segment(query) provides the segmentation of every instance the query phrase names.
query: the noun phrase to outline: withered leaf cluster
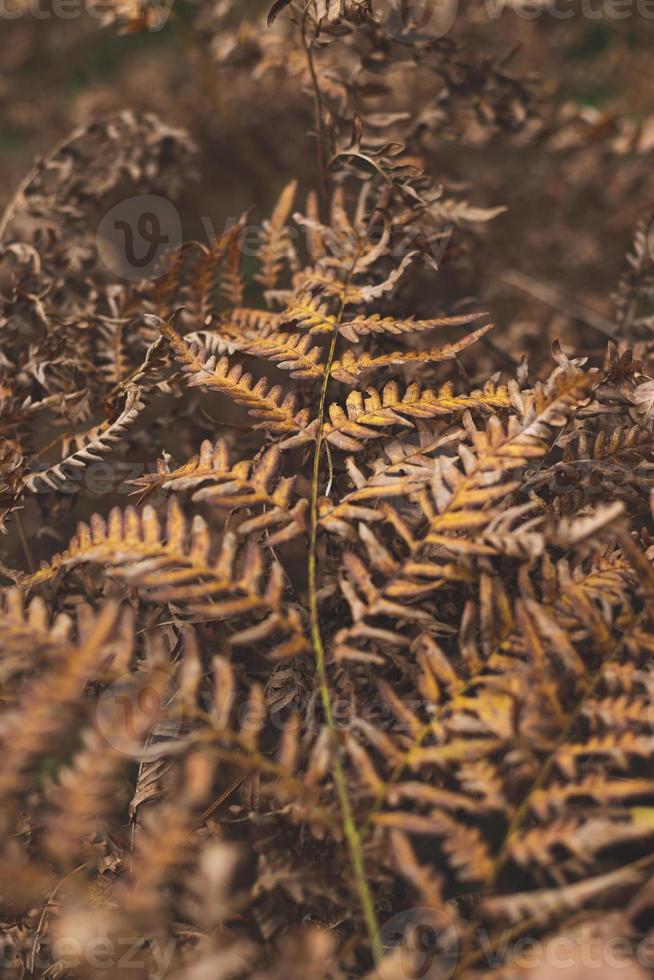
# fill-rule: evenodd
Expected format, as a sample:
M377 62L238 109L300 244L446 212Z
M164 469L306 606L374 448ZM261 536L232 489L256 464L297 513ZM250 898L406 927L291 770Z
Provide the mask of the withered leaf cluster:
M258 228L256 257L245 248L250 212L207 241L180 243L152 278L126 281L104 263L97 228L117 202L148 193L174 203L191 177L194 147L187 135L150 115L125 110L79 130L35 166L9 205L0 227L0 574L0 910L3 976L171 977L177 980L524 976L524 937L535 943L546 968L548 944L561 934L642 944L654 925L654 618L652 313L654 265L647 219L638 228L606 330L590 343L552 345L547 371L503 348L481 303L439 299L450 259L478 247L477 229L503 210L476 206L436 184L424 166L423 138L438 119L489 135L534 128L534 84L448 40L389 38L371 2L276 3L268 21L235 28L227 7L195 4L198 34L216 64L255 78L284 69L313 107L317 150L314 187L281 180L275 207ZM416 109L393 81L418 72L447 78L441 98ZM153 23L149 4L107 4L107 19L134 31Z

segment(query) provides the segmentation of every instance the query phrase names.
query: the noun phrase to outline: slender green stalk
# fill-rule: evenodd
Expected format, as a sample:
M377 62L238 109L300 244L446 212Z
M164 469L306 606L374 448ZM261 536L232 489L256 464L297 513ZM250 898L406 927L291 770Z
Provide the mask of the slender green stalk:
M376 962L381 958L382 952L373 898L366 877L362 848L362 839L354 818L343 765L340 742L334 721L323 639L320 626L317 573L317 540L319 520L319 496L321 456L324 443L324 423L327 393L339 332L346 304L347 290L356 266L357 252L346 280L342 299L329 349L321 388L318 415L318 426L313 464L310 510L310 534L308 558L308 583L311 637L322 705L329 736L332 760L332 773L341 811L342 825L373 956ZM320 218L325 221L328 207L328 186L326 152L326 135L324 123L322 98L313 56L312 46L306 35L306 24L310 2L306 1L300 23L300 32L313 88L315 110L317 163L318 167Z
M382 955L373 898L366 877L362 851L362 839L354 819L342 759L340 742L334 722L323 640L320 625L318 595L316 546L319 520L319 490L321 453L324 442L324 422L327 393L332 364L334 359L340 324L344 313L346 292L343 298L331 341L321 389L311 491L310 524L310 535L308 561L308 583L312 642L322 705L329 734L332 754L332 772L341 810L343 828L367 930L374 958L377 962ZM354 270L356 259L346 285L346 290Z

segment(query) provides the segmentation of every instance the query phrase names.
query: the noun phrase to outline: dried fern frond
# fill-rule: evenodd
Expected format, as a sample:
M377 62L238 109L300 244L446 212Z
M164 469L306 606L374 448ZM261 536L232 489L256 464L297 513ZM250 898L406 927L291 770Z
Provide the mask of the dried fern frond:
M451 384L445 384L439 391L424 390L416 383L409 385L403 395L397 382L389 381L381 391L371 387L365 390L365 397L357 390L346 397L345 410L336 403L329 406L329 421L325 426L325 439L336 447L345 451L356 452L362 450L368 441L377 439L387 434L387 430L397 426L408 428L420 421L447 416L470 409L493 411L511 404L509 388L488 383L481 391L474 391L467 395L456 395Z
M189 527L174 497L170 503L164 532L154 509L148 506L140 514L131 507L123 513L116 507L106 521L96 514L89 525L80 524L76 535L65 552L55 557L50 566L21 581L22 588L29 588L80 565L92 563L101 566L105 575L111 575L142 591L144 599L156 603L169 603L199 619L222 620L265 613L267 617L256 625L233 635L230 642L243 643L266 638L277 631L290 634L290 639L272 649L273 656L283 656L301 652L305 645L300 618L295 609L283 610L285 586L283 571L279 563L272 564L267 582L263 580L265 565L260 549L251 541L240 563L236 536L232 531L224 536L218 554L212 558L213 545L208 527L198 514Z
M575 174L596 154L607 190L608 152L597 126L625 140L623 121L603 119L590 134L581 111L536 122L533 82L516 74L469 9L459 11L457 29L440 38L367 0L314 0L301 8L281 0L272 9L273 31L226 3L168 11L152 3L105 3L106 21L131 30L153 29L170 12L190 44L189 72L203 68L189 120L222 158L205 206L230 214L248 176L262 174L256 197L277 200L252 242L249 211L198 243L159 228L152 280L115 265L105 248L113 207L152 197L190 228L199 193L189 187L190 140L146 113L119 112L79 130L35 166L0 220L0 528L4 531L0 559L0 923L15 952L2 965L25 976L97 976L96 938L113 951L99 973L113 976L126 935L144 975L272 980L419 976L518 976L518 938L540 948L591 923L600 937L646 938L654 921L654 711L653 420L650 229L642 223L616 298L616 328L577 305L541 322L499 292L498 264L484 247L484 224L501 215L457 149L515 133L543 168L554 152L579 201L588 189ZM289 127L310 111L315 164ZM580 236L560 250L580 264L596 253ZM233 185L222 173L237 160L245 165ZM507 262L520 238L501 232ZM443 186L429 173L435 158L444 167ZM612 338L606 350L597 346L596 325ZM271 191L269 174L289 171Z
M70 477L76 475L90 463L96 462L111 452L130 427L134 425L145 406L141 392L138 387L127 388L124 406L114 421L95 428L89 436L83 440L83 445L59 463L46 469L26 474L23 481L23 488L38 493L45 486L52 490L61 489Z
M255 383L251 375L245 372L239 363L231 364L225 356L216 361L213 355L204 358L202 349L187 345L168 324L162 324L162 331L171 344L177 358L190 376L189 385L209 388L228 396L238 404L246 406L254 417L261 419L257 426L277 434L304 430L308 421L308 413L305 409L299 410L299 400L295 392L284 396L280 386L270 386L265 378Z
M204 442L199 455L174 471L163 471L138 479L135 484L148 490L154 487L177 493L191 492L193 501L208 503L221 510L236 511L262 508L263 512L259 517L247 519L238 526L238 534L244 536L282 525L275 533L266 537L266 543L271 547L305 533L308 501L302 497L292 504L295 479L291 477L278 478L282 454L277 446L270 447L255 461L243 461L231 466L228 446L220 440L214 447L208 440Z

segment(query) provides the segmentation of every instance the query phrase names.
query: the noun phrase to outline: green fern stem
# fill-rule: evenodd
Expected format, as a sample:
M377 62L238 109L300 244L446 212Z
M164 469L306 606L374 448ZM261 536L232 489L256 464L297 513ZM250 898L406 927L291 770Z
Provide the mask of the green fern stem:
M345 289L330 345L321 388L318 416L318 426L312 476L310 516L310 534L308 558L308 583L310 614L311 636L322 704L330 739L332 754L332 772L341 811L343 828L371 948L375 961L380 961L382 954L378 925L373 900L366 876L362 850L362 839L354 818L343 765L340 742L334 720L319 614L316 549L319 520L319 492L320 460L324 441L323 432L327 392L339 331L345 309L347 290ZM355 259L347 281L348 286L356 263Z

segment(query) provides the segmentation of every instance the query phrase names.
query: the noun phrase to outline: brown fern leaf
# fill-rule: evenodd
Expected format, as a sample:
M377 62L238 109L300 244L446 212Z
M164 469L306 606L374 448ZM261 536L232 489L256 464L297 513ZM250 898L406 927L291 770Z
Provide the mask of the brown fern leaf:
M257 461L242 461L232 466L230 462L229 450L224 440L214 444L205 440L199 455L174 471L165 469L134 481L135 486L149 489L155 486L174 492L192 492L194 501L207 503L222 510L236 511L262 508L263 514L246 520L238 526L238 535L253 535L257 532L277 528L274 534L266 536L266 543L272 547L305 533L308 500L301 498L292 504L295 477L278 477L282 452L275 446L268 448Z
M207 525L198 514L190 527L174 497L170 502L164 534L155 510L147 505L141 513L130 507L124 513L115 507L107 521L96 514L89 525L81 524L67 550L55 558L49 567L22 581L21 586L27 588L81 565L90 564L101 566L104 574L117 578L138 589L149 602L169 603L197 619L212 621L265 614L266 618L231 637L232 644L247 643L268 638L277 633L288 633L289 637L272 648L271 656L281 657L303 652L306 646L299 614L284 601L285 583L283 570L277 562L272 563L267 583L264 579L266 563L259 547L253 541L248 544L241 563L237 551L237 535L232 532L226 532L216 558L212 558L213 543Z
M14 710L4 717L1 737L5 747L11 746L11 751L3 752L3 762L0 766L0 784L5 804L20 789L24 771L34 756L43 752L57 735L61 734L72 721L83 694L86 683L92 678L100 663L116 619L116 604L109 604L93 621L85 623L86 629L77 644L62 638L59 655L53 666L53 671L32 684Z
M213 355L205 358L202 349L185 343L171 326L163 324L161 328L185 371L190 375L189 386L204 387L221 392L236 402L247 407L251 415L262 420L256 427L277 434L296 433L301 432L305 441L311 437L307 431L309 414L306 409L299 410L299 400L295 392L284 395L279 385L270 388L266 378L254 383L251 375L244 373L242 366L238 363L232 366L225 356L216 361Z
M340 334L351 342L356 343L363 337L372 335L395 336L401 336L455 326L467 325L485 316L482 311L468 314L422 320L418 320L411 318L404 320L398 320L392 317L382 317L377 314L368 317L360 316L343 323L339 327Z
M355 24L363 23L370 15L372 11L370 0L313 0L308 9L308 14L315 23L317 32L324 25L339 25L343 22ZM268 27L272 25L280 12L289 5L290 0L277 0L268 13L267 21Z
M52 490L60 490L71 478L73 479L89 464L98 461L111 452L137 420L145 407L142 392L138 386L129 386L126 391L124 406L115 421L94 428L83 440L83 444L74 452L55 465L44 470L27 473L23 481L23 487L35 493L46 487Z
M314 297L309 293L303 294L300 289L294 295L292 301L282 312L277 314L281 323L307 328L311 334L333 333L336 327L337 317L331 310L331 305L320 296Z
M345 352L342 359L333 363L331 373L336 380L352 385L360 383L362 375L380 369L408 364L412 365L453 359L457 354L474 343L494 326L489 324L457 341L424 351L396 351L392 353L375 356L366 353L357 355L350 351Z
M520 483L506 479L513 471L547 452L551 429L561 425L572 408L588 392L592 379L581 372L573 371L567 374L555 374L549 385L517 399L522 418L511 416L506 429L496 417L491 417L484 430L471 429L472 451L463 442L458 449L462 470L449 456L436 459L429 493L423 487L414 495L422 516L421 534L417 537L405 518L385 504L382 512L408 549L408 558L397 559L367 522L359 524L359 536L367 557L367 565L353 551L344 554L345 575L341 580L341 589L350 606L354 626L341 629L335 638L335 656L366 659L371 655L353 641L386 641L405 646L410 642L404 634L377 627L367 620L382 616L397 616L407 621L430 622L430 613L408 604L444 587L449 582L467 580L468 571L451 560L452 556L490 555L507 548L507 535L495 536L492 522L502 514L498 505L518 487ZM368 565L383 578L381 587L376 587ZM435 560L429 556L434 553L443 557Z
M267 291L276 287L285 263L293 253L287 223L289 217L291 213L297 188L297 181L293 180L284 187L269 221L264 221L262 228L262 235L259 256L261 264L261 270L255 277Z
M389 381L381 391L371 387L365 390L365 396L358 391L352 392L346 399L345 410L335 402L329 406L329 421L325 423L325 437L329 443L342 450L352 452L361 452L368 442L391 434L389 430L396 426L409 428L419 421L447 416L470 409L486 410L490 412L511 406L512 389L488 383L482 390L472 392L468 395L456 395L452 384L448 383L436 391L421 388L418 384L410 384L402 395L397 381Z
M268 334L265 338L257 338L243 342L236 342L236 346L239 351L274 362L280 369L289 371L292 379L309 380L323 377L324 368L321 362L322 349L317 346L312 346L309 338L301 335L282 332Z

